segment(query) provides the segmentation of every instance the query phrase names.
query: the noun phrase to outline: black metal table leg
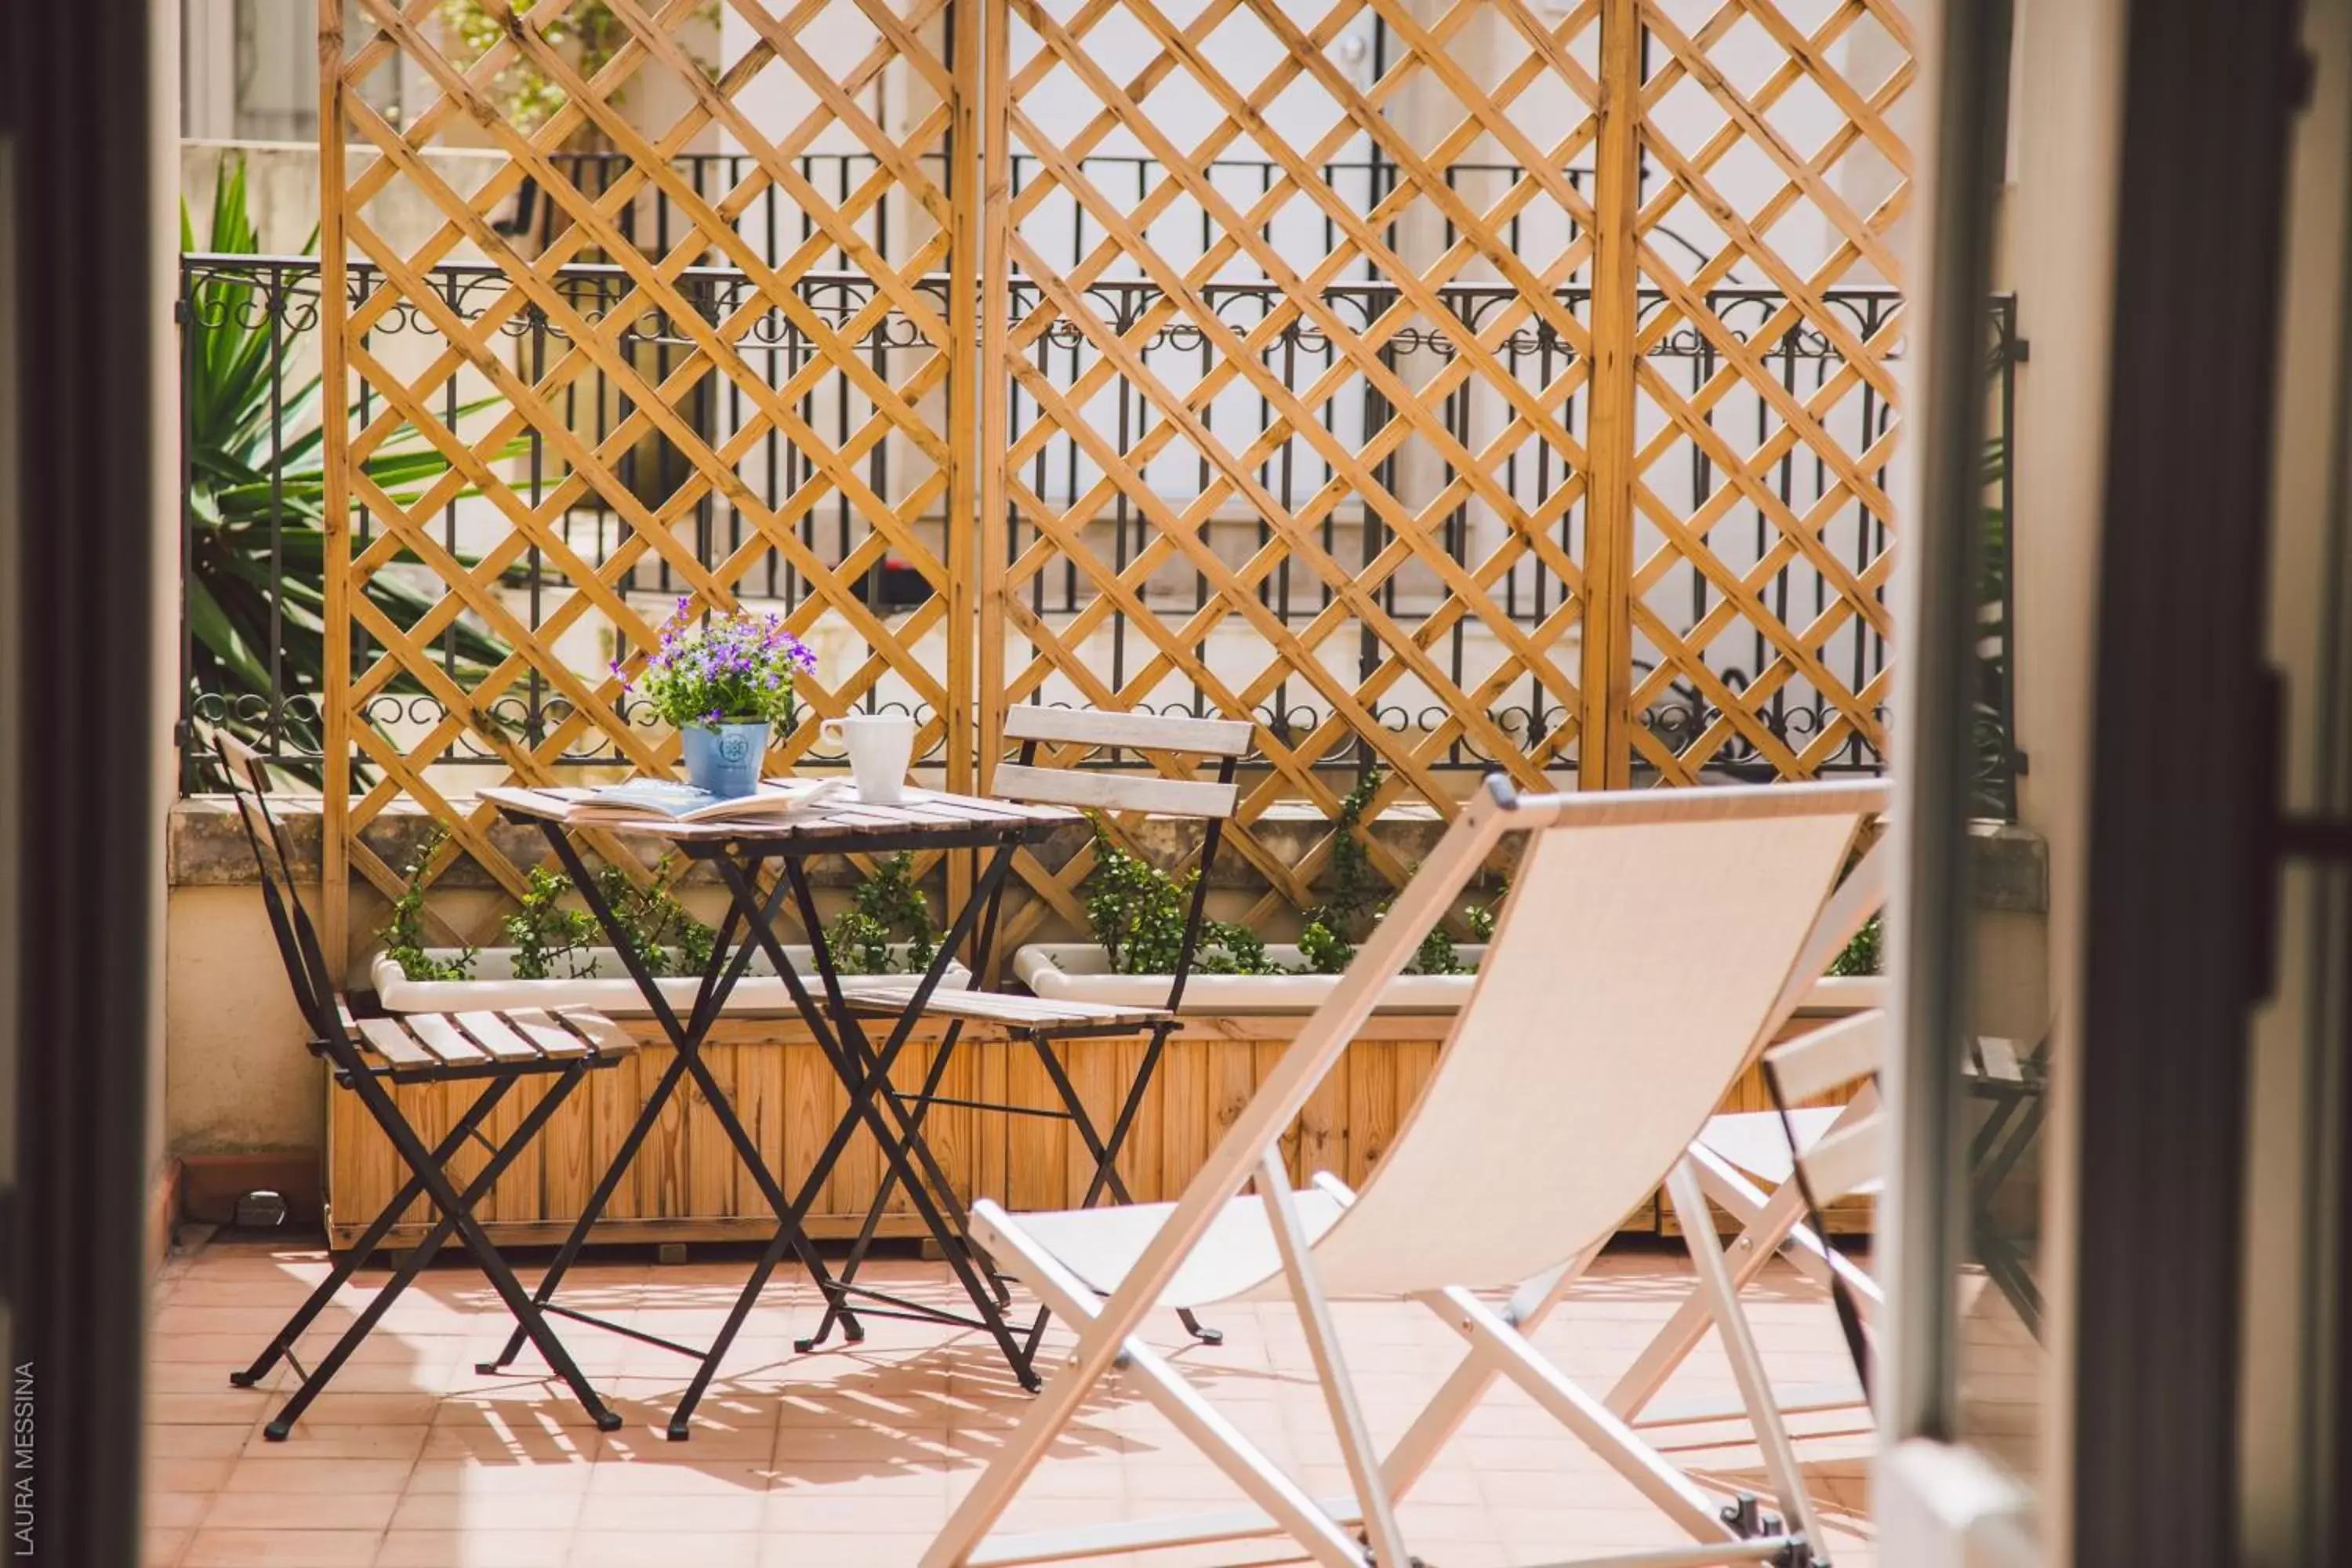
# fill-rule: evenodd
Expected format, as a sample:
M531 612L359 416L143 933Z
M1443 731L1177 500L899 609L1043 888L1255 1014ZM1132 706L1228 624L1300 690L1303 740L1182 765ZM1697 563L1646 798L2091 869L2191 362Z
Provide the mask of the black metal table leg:
M837 1277L845 1287L853 1285L863 1268L897 1184L896 1172L886 1170ZM962 1019L950 1019L923 1083L911 1121L910 1134L919 1136L932 1109L961 1035ZM976 980L988 974L998 931L1004 885L1001 880L986 902L986 911L972 950L972 968ZM987 1275L1001 1308L1011 1306L1011 1296L1002 1279L991 1272ZM811 1339L819 1345L829 1336L835 1321L830 1309Z
M802 1195L810 1203L845 1149L856 1124L865 1123L976 1309L978 1320L940 1319L987 1331L995 1339L1019 1381L1033 1391L1038 1384L1034 1370L980 1270L960 1222L951 1225L914 1168L919 1163L950 1206L956 1206L951 1188L925 1142L906 1133L910 1121L887 1077L954 951L965 942L979 909L1010 868L1013 843L1002 843L941 944L941 952L914 993L881 1049L875 1050L843 999L808 887L796 862L787 860L785 869L811 932L831 1008L831 1024L784 954L769 921L757 922L754 931L821 1042L824 1042L849 1096L850 1108L813 1168ZM753 902L748 878L731 859L720 858L717 867L740 905ZM885 1105L898 1126L895 1131L882 1111ZM740 1310L729 1327L740 1327Z
M598 1183L534 1295L539 1306L549 1304L648 1133L684 1079L691 1078L780 1221L789 1211L789 1201L700 1055L702 1044L756 949L747 933L779 910L785 890L781 881L763 905L754 895L746 912L731 905L722 922L688 1019L682 1024L570 840L556 824L541 821L541 832L624 962L673 1047L673 1058ZM829 1271L794 1225L792 1246L822 1289L830 1284ZM501 1370L520 1352L525 1336L519 1330L495 1361L480 1364L483 1372ZM733 936L739 922L748 929L743 941Z
M853 1286L866 1259L898 1183L895 1170L886 1170L847 1255L835 1275L844 1287ZM960 1037L962 1019L950 1020L927 1073L911 1116L912 1130L919 1135L927 1120ZM811 1347L823 1344L835 1325L835 1316L829 1302L826 1313L805 1343ZM1010 1293L992 1275L991 1279L1001 1307L1010 1305Z

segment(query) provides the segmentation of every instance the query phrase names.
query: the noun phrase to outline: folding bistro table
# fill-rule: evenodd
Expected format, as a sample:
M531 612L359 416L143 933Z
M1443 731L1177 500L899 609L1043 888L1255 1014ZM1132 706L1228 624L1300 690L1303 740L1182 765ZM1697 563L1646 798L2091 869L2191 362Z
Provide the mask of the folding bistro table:
M510 820L536 824L626 967L676 1052L534 1294L542 1310L623 1333L698 1360L699 1366L667 1427L671 1439L686 1439L691 1415L769 1279L788 1250L805 1267L848 1339L863 1338L858 1314L941 1321L990 1333L1024 1384L1036 1386L1028 1349L1005 1319L1009 1295L971 1246L961 1205L888 1076L950 963L1006 875L1017 848L1083 819L1073 810L909 789L898 804L819 803L786 815L726 822L574 820L588 790L496 788L483 792ZM776 1215L777 1228L715 1341L700 1350L556 1305L554 1293L664 1107L689 1076ZM892 982L896 1017L878 1047L857 1016L830 955L805 866L813 856L965 849L985 852L977 878L927 972L909 992L902 976ZM700 1054L705 1039L755 952L764 952L847 1093L848 1108L796 1194L786 1194ZM835 1278L805 1236L804 1219L859 1125L866 1127L971 1302L970 1318ZM572 836L589 825L603 833L659 838L691 861L709 863L730 899L691 1008L681 1021L583 861ZM789 959L773 924L789 896L813 948L819 996ZM520 1351L525 1336L517 1332L490 1368L504 1367ZM759 874L772 861L777 874L763 894Z

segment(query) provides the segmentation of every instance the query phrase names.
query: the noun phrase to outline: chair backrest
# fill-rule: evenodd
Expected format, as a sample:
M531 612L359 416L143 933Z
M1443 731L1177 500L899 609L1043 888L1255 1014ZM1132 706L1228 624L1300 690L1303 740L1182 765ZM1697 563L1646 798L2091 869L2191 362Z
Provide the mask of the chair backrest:
M260 873L263 899L297 1003L316 1040L323 1042L342 1038L341 1009L332 972L298 893L290 868L290 853L284 833L268 806L266 765L257 752L224 731L214 731L211 741L220 759Z
M1807 1222L1821 1229L1821 1206L1872 1186L1883 1178L1884 1112L1876 1109L1874 1081L1885 1058L1890 1022L1883 1010L1874 1009L1831 1023L1764 1052L1763 1071L1781 1131L1782 1147L1810 1211ZM1858 1083L1864 1105L1850 1105L1835 1123L1809 1142L1792 1107ZM1815 1110L1802 1114L1816 1119L1829 1113Z
M999 763L990 787L1004 799L1103 810L1135 811L1203 818L1206 823L1198 870L1166 1006L1172 1012L1181 1005L1205 918L1207 891L1224 823L1238 808L1237 765L1251 745L1253 726L1244 721L1020 705L1006 711L1004 735L1022 743L1017 763ZM1126 750L1219 759L1215 781L1037 765L1040 746L1079 751ZM995 910L991 908L989 928L992 938Z
M1361 1192L1315 1244L1316 1273L1332 1295L1397 1295L1446 1285L1507 1285L1536 1276L1606 1237L1662 1180L1813 977L1870 910L1864 900L1832 899L1864 818L1885 804L1880 788L1836 784L1688 793L1685 805L1643 795L1559 796L1521 802L1533 826L1476 982L1421 1100Z
M1242 721L1021 705L1009 709L1004 719L1005 738L1022 742L1019 762L1000 763L992 777L992 791L1003 798L1038 804L1185 816L1220 821L1232 817L1239 802L1234 766L1250 747L1253 726ZM1157 752L1222 759L1216 782L1061 766L1036 766L1039 747Z

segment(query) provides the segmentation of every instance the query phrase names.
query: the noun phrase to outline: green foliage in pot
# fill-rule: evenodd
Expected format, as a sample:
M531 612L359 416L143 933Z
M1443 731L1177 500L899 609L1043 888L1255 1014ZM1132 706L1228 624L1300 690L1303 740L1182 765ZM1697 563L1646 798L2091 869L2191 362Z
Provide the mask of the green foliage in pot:
M1839 977L1874 976L1882 973L1883 917L1874 914L1862 927L1829 966L1828 975Z
M907 944L906 972L926 972L936 955L938 939L928 901L913 875L913 853L903 851L878 861L873 872L851 893L851 908L842 912L827 929L827 944L837 970L847 974L879 974L893 971L892 944L902 942Z
M598 889L630 943L641 954L653 975L700 977L709 963L715 942L714 931L687 911L671 889L686 865L672 852L666 852L642 885L614 865L600 866L597 875Z
M1354 957L1356 947L1381 911L1381 885L1372 868L1360 835L1364 816L1386 774L1376 765L1369 767L1343 801L1334 825L1329 858L1330 895L1324 903L1308 911L1297 942L1311 973L1335 974L1344 972Z
M1309 973L1333 974L1344 972L1355 957L1358 943L1388 911L1395 895L1379 896L1381 887L1361 838L1362 818L1376 795L1383 775L1377 766L1368 771L1342 803L1330 855L1332 891L1329 899L1309 913L1298 943ZM1465 963L1451 931L1441 921L1423 937L1405 973L1423 976L1469 973L1475 966ZM1474 939L1484 943L1493 937L1500 889L1490 901L1466 906L1462 916Z
M373 934L410 982L466 980L471 977L478 957L477 950L468 946L453 958L437 958L428 952L424 922L427 874L434 859L449 837L446 831L436 830L426 839L404 870L404 887L393 900L386 923Z
M501 926L508 944L516 951L510 969L513 979L589 978L596 973L598 964L590 951L599 935L596 921L587 911L562 908L561 901L571 889L568 880L545 868L532 868L528 876L528 888L517 911L505 916Z
M1446 975L1468 973L1451 933L1441 921L1425 934L1406 973L1422 975Z
M1238 922L1204 921L1194 968L1202 973L1262 975L1289 973L1268 956L1265 942L1253 931Z
M1098 817L1094 822L1096 863L1086 881L1089 925L1097 941L1107 949L1114 973L1135 975L1172 974L1180 956L1191 900L1200 874L1197 868L1180 879L1116 844ZM1206 921L1194 967L1203 973L1261 974L1286 973L1268 958L1262 938L1234 922Z
M1495 893L1487 901L1469 906L1465 910L1465 921L1474 939L1479 943L1490 943L1493 939L1504 894L1507 887L1498 881Z
M268 745L266 716L277 698L276 734L292 750L317 752L323 741L313 715L324 691L325 474L320 376L286 384L285 369L299 358L299 341L281 325L294 302L269 299L268 287L243 275L205 277L191 285L183 331L183 396L188 477L188 532L183 584L190 643L188 679L214 721L250 744ZM447 459L411 430L379 446L360 467L369 480L404 507L448 472ZM259 242L247 211L246 167L240 155L221 164L205 247L215 254L256 255ZM447 631L453 679L469 689L507 656L504 646L460 616ZM363 589L371 605L398 626L414 626L440 597L413 587L395 572L378 570ZM193 223L182 205L182 249L196 249ZM318 767L289 763L283 770L315 784ZM421 694L423 686L404 674L388 689ZM499 400L484 399L458 409L460 419ZM341 415L354 429L362 423L357 406Z

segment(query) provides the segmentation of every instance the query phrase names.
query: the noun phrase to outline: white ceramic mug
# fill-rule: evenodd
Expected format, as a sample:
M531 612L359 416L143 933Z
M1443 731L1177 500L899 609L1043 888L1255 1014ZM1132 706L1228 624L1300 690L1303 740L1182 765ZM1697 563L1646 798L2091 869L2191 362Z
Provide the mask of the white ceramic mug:
M819 732L824 742L840 744L847 753L860 801L879 805L895 804L903 798L905 776L910 765L917 725L911 717L882 714L857 714L824 721Z

